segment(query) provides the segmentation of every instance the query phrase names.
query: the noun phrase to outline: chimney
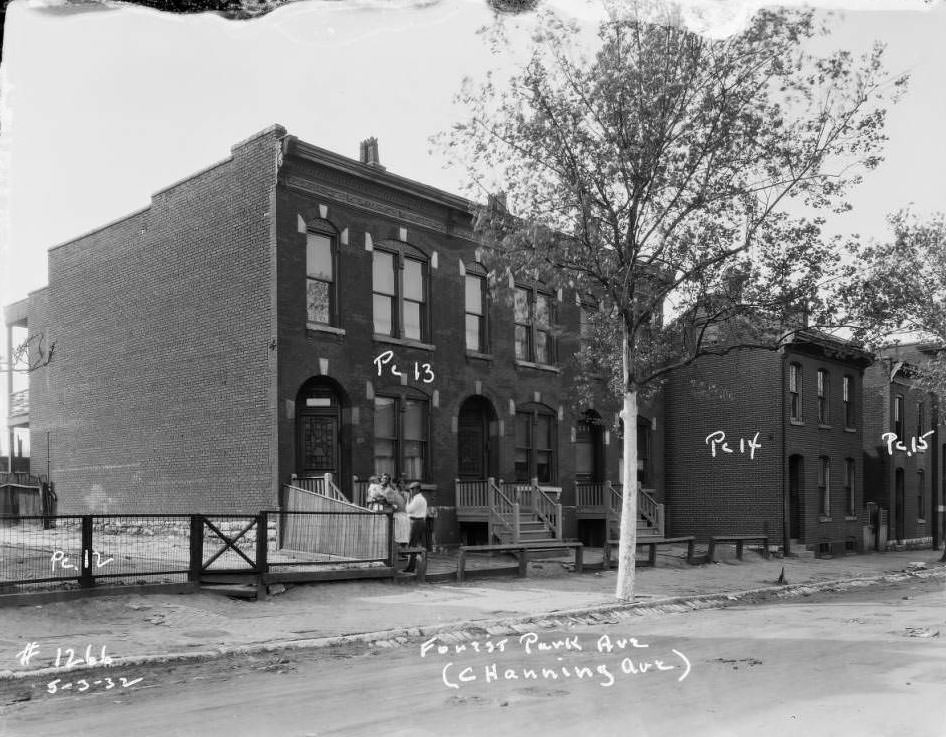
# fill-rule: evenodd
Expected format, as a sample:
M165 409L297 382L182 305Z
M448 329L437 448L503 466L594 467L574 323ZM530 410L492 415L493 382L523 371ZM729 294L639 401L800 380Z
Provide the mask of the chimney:
M385 167L381 165L379 157L379 150L377 138L373 137L369 137L361 142L360 147L360 159L361 163L377 168L385 171Z
M505 192L501 191L494 194L488 195L487 206L490 215L499 215L506 214L507 210L507 196Z

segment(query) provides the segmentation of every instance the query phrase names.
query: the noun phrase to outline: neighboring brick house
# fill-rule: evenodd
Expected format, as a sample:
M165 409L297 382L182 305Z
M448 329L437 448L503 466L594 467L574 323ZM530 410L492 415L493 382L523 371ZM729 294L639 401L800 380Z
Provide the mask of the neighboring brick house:
M898 544L925 545L940 537L940 507L941 501L939 458L941 454L938 426L938 403L936 394L915 385L913 378L915 366L927 358L920 345L912 344L885 349L876 363L865 373L865 403L870 409L865 412L864 456L865 474L865 500L874 503L885 514L887 525L881 529L873 544L880 549Z
M455 479L532 480L560 487L567 537L576 535L575 477L617 480L618 447L609 428L619 405L573 408L568 360L580 341L580 301L527 280L495 279L480 263L469 201L388 172L379 163L376 140L363 142L360 162L310 145L275 125L232 147L231 157L155 194L149 207L50 250L48 286L28 296L16 318L56 347L52 363L30 374L29 421L33 468L50 471L62 512L249 512L276 507L279 487L293 476L332 475L343 492L353 494L352 477L383 470L435 486L440 541L457 540ZM650 478L661 479L659 436L646 461Z
M807 329L777 351L737 351L725 356L706 356L671 376L665 390L665 481L668 534L693 534L703 541L713 534L768 534L773 541L824 553L862 547L863 468L862 457L863 420L860 416L864 369L872 361L869 355L850 344Z

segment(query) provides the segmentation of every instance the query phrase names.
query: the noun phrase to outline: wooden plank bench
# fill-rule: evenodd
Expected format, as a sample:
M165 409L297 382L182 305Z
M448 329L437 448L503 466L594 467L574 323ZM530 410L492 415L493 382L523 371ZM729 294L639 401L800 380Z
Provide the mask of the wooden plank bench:
M555 542L526 542L501 544L459 546L457 562L457 583L464 580L466 557L467 553L500 552L518 554L519 564L519 576L524 578L527 574L528 551L574 550L575 560L575 573L583 573L583 546L581 542L565 541L557 541Z
M637 538L636 547L648 546L648 558L646 562L641 561L638 565L656 566L656 550L659 545L687 544L687 562L693 564L695 536L688 536L651 538L653 537ZM608 570L611 565L611 549L619 546L620 540L607 540L603 549L603 567Z
M737 559L742 560L743 547L746 542L757 542L761 544L763 549L763 558L768 558L768 535L715 535L711 536L706 560L709 562L715 562L715 548L717 544L736 544Z

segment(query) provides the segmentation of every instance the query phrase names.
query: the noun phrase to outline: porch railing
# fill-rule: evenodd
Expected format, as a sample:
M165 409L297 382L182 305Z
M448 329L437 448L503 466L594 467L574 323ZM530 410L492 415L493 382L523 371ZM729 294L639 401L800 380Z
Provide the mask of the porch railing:
M511 542L518 543L520 539L520 504L505 493L502 487L502 480L497 484L493 478L487 479L489 512L488 521L488 539L492 543L494 539L502 540L504 534L511 537Z
M296 477L290 485L300 489L325 496L339 501L350 502L347 496L343 494L335 483L332 473L327 473L323 476L307 477Z
M644 519L653 530L656 535L665 536L664 505L657 502L653 496L653 490L639 489L637 496L638 515ZM609 482L610 492L608 499L607 517L609 525L613 522L620 524L623 501L622 485Z
M455 479L456 504L459 509L485 509L489 507L489 480L467 480Z
M611 491L610 486L607 482L576 482L575 486L576 490L576 507L578 511L585 511L602 510L606 508L607 498Z
M532 510L539 519L545 523L556 539L562 540L562 506L549 492L536 485L532 489Z

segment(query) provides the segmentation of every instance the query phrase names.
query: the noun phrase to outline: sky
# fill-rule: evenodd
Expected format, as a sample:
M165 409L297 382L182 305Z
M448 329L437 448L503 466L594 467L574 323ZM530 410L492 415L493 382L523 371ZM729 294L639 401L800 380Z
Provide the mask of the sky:
M428 139L463 116L452 100L464 76L481 77L487 69L515 64L527 51L530 16L511 21L518 53L493 58L477 30L492 19L485 0L366 0L297 2L254 20L233 21L211 14L182 16L129 6L91 5L92 10L64 12L48 2L18 0L8 6L0 78L0 304L9 304L46 284L46 250L148 205L152 193L228 156L231 145L277 121L305 141L357 158L359 141L371 135L379 138L381 160L389 171L459 194L464 173L448 168ZM826 7L845 9L832 38L837 46L865 52L876 39L888 43L888 69L913 74L909 94L889 115L887 160L853 195L854 210L831 223L832 230L885 237L885 214L911 204L921 213L946 209L942 172L946 170L946 43L946 5L918 0L822 0ZM706 30L718 36L733 31L761 0L692 0L687 6L691 16L701 10ZM598 0L545 0L544 4L589 24L604 13Z

